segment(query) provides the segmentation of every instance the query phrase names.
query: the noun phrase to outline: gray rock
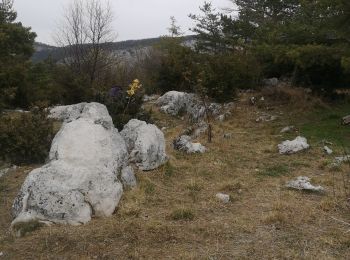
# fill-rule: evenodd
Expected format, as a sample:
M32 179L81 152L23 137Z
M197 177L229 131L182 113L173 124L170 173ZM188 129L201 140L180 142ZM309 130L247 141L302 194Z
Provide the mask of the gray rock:
M130 162L134 163L138 166L140 170L146 171L155 169L162 165L166 162L168 158L166 154L165 144L165 140L163 132L156 127L155 125L151 124L147 124L146 122L133 119L126 124L120 134L121 134L125 141L130 155Z
M340 165L343 163L350 162L350 155L345 156L335 157L334 164L335 165L339 166Z
M293 126L286 126L288 127L284 127L280 132L281 133L289 133L295 130L295 127Z
M157 100L159 96L157 95L149 95L151 96L147 95L144 95L143 100L143 102L149 102Z
M180 136L183 135L191 136L191 138L195 139L197 138L203 134L207 131L209 126L208 125L205 121L200 121L200 122L186 128L180 135Z
M122 184L118 180L119 172L127 165L128 155L125 141L114 127L107 128L95 121L100 121L113 125L112 120L104 106L96 103L82 104L64 108L65 112L58 112L60 119L67 120L53 140L49 156L49 162L42 167L34 170L28 175L19 193L14 202L12 213L15 218L12 223L12 227L24 222L37 221L76 225L86 223L91 220L92 215L99 216L109 216L115 211L123 192ZM80 113L78 117L77 107Z
M262 122L267 122L274 121L279 117L265 113L262 113L256 120L257 123Z
M282 154L293 154L307 149L310 147L308 143L306 138L298 136L295 140L291 141L288 140L278 145L279 153Z
M121 174L121 180L124 186L124 187L128 187L132 188L136 186L137 184L137 183L133 168L130 166L123 168Z
M229 203L230 201L230 196L226 194L222 193L217 193L216 196L217 199L224 203Z
M112 129L114 126L111 118L105 105L97 103L81 103L73 105L65 106L58 106L50 109L49 117L54 119L63 121L64 123L71 122L78 119L83 118L88 119L93 121L97 124L101 124L104 128L108 129Z
M197 122L201 121L205 117L206 111L205 107L203 103L197 95L190 93L180 92L174 91L170 91L165 94L159 98L156 102L162 112L175 116L179 115L179 114L183 113L187 114L192 122ZM208 105L208 113L213 116L218 116L222 114L223 110L228 110L232 108L232 102L225 106L216 103L212 103Z
M328 147L329 146L324 146L324 148L323 149L326 154L329 155L333 154L333 150Z
M7 168L0 170L0 178L7 174L10 170L10 168Z
M173 145L175 150L183 151L189 154L192 153L204 153L206 150L206 148L199 143L192 143L191 140L192 140L190 136L183 135L177 138L173 141Z
M350 115L343 117L342 120L342 125L349 125L350 123Z
M319 186L315 186L310 183L310 178L304 176L300 176L295 180L290 181L286 183L286 187L299 190L304 190L320 192L325 190L323 187Z
M225 121L226 117L226 116L224 113L223 115L219 115L217 118L217 120L221 122Z
M273 87L277 86L279 84L279 80L276 78L268 78L270 79L265 79L263 80L263 84L266 86Z

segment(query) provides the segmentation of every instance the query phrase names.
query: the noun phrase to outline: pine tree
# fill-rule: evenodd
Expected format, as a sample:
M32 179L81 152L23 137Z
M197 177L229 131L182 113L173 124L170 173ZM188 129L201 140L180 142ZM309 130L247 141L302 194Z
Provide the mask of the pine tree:
M2 0L0 4L0 107L8 107L12 105L19 106L24 106L28 105L25 98L26 86L25 84L27 75L30 65L28 62L34 51L33 45L36 34L32 32L30 28L25 28L20 22L16 22L17 14L13 9L13 1L9 0Z

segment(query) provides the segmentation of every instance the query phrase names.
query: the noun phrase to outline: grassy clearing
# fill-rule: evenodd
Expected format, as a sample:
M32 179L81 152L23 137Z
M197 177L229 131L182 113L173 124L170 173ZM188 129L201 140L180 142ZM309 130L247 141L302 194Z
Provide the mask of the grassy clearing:
M205 137L198 140L210 149L204 155L187 155L174 151L171 147L172 140L188 125L185 121L160 114L155 107L152 114L157 125L168 127L165 133L170 162L157 170L145 173L137 172L138 187L125 192L115 215L110 218L96 218L86 225L78 227L64 226L43 227L21 238L14 237L8 230L11 221L10 210L12 202L30 168L21 168L15 173L4 177L5 190L0 192L0 249L8 259L160 259L165 258L176 259L350 259L350 238L346 232L348 227L332 218L350 222L348 205L344 195L344 175L350 171L346 165L340 166L338 172L331 171L329 167L334 157L326 157L318 146L313 145L309 151L289 156L280 156L277 151L277 144L288 136L277 135L277 129L293 123L315 144L325 138L321 135L312 135L308 132L304 132L304 125L316 125L324 128L326 124L321 117L300 118L292 108L281 106L268 106L271 112L283 115L275 122L255 123L257 113L266 108L253 107L249 105L249 96L242 95L232 118L214 125L214 143L208 144ZM300 175L309 176L314 184L321 185L328 190L325 194L304 193L284 188L285 182ZM231 195L231 203L225 204L217 202L215 196L219 191ZM347 132L342 130L340 139L345 141ZM223 138L224 133L231 133L233 138L227 139ZM295 137L297 133L292 133L289 137Z
M310 139L311 142L315 144L323 140L326 140L335 144L340 149L350 147L350 126L341 126L341 119L345 116L350 114L350 101L345 103L336 105L332 105L330 108L326 108L318 109L307 116L305 122L301 124L300 129L301 133Z

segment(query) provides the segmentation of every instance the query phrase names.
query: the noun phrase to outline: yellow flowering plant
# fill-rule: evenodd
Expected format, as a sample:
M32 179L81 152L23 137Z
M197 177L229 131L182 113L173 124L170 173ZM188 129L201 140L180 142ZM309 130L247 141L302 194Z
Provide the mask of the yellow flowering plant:
M127 93L129 96L130 97L134 96L138 90L142 87L142 85L138 79L135 79L129 86L128 91L127 89Z
M137 91L141 89L142 85L138 79L134 79L136 80L133 80L131 84L130 84L128 89L127 92L129 99L128 97L128 102L126 106L123 114L125 114L128 108L130 103L135 95L137 92Z

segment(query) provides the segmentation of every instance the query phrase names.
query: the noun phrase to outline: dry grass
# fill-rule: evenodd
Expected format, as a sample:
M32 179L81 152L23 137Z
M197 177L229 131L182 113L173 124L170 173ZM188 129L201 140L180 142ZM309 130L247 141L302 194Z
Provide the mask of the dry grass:
M333 195L332 188L341 176L330 172L320 149L314 148L304 153L291 156L279 156L275 145L285 138L279 135L280 128L289 124L289 120L295 116L292 111L275 106L276 112L282 112L283 116L277 122L261 123L254 122L259 109L248 105L249 96L243 95L231 119L215 125L213 143L207 145L205 136L200 140L210 151L202 155L187 155L174 151L171 147L172 140L188 125L183 121L160 114L154 109L153 117L159 126L169 127L165 132L170 163L152 172L137 174L139 184L137 188L126 192L115 215L106 219L94 219L87 225L78 227L58 226L40 228L22 238L17 238L7 231L11 221L9 213L12 202L30 168L22 168L16 173L2 179L4 188L0 191L0 249L8 259L272 259L302 258L311 259L350 259L350 235L344 233L349 228L331 219L334 217L349 222L349 210L341 199L343 194ZM285 181L301 175L310 176L314 182L322 185L329 191L324 194L316 194L294 191L283 188ZM228 192L233 199L232 203L223 204L214 199L217 192ZM232 133L232 139L222 138L224 133ZM347 170L345 166L341 170Z

